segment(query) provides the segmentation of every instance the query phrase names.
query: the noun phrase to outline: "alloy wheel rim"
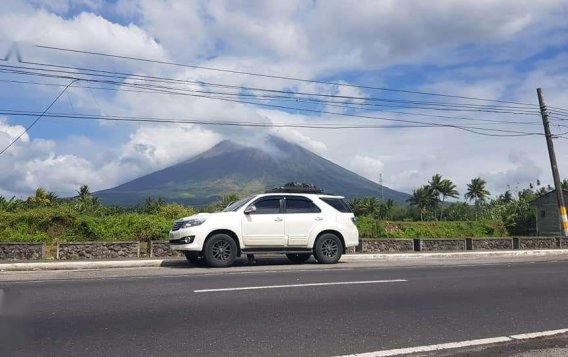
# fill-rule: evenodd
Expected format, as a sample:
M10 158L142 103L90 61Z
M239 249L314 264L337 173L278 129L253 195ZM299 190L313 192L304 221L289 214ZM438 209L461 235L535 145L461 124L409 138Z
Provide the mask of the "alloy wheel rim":
M215 259L222 261L228 260L231 255L232 251L232 249L228 241L219 241L215 242L212 248L212 254Z
M327 239L323 242L321 250L324 256L330 257L334 257L338 254L338 250L339 250L338 244L335 240L331 239Z

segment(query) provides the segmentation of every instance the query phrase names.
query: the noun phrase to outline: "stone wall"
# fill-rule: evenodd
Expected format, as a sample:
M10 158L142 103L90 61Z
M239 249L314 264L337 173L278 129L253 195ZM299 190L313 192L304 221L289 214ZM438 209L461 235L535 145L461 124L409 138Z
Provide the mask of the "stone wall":
M390 252L404 252L413 251L413 240L405 239L361 239L361 253L367 253Z
M422 239L421 242L421 251L432 251L465 250L466 248L465 243L465 239Z
M182 252L173 250L170 247L169 241L151 241L151 245L150 256L153 257L180 257L184 255Z
M44 258L45 252L45 245L42 243L14 243L0 242L0 260L39 260Z
M513 247L512 243L512 239L508 238L498 239L500 238L482 238L478 239L472 239L472 250L511 250Z
M136 258L140 256L140 247L139 242L118 242L114 243L110 242L89 242L85 243L60 243L57 247L57 259L63 260L82 259L99 259Z
M558 239L557 237L558 242L557 243L557 247L560 248L564 248L564 249L568 248L568 238L559 237Z
M557 240L554 238L515 238L519 241L518 245L519 249L557 249Z

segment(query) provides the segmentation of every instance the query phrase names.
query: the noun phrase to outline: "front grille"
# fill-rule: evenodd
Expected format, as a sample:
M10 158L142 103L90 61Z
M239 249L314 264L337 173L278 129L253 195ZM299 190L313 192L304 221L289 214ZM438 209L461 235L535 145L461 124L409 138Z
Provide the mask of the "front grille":
M174 231L180 230L179 229L183 226L185 222L183 221L176 221L173 225L171 230Z

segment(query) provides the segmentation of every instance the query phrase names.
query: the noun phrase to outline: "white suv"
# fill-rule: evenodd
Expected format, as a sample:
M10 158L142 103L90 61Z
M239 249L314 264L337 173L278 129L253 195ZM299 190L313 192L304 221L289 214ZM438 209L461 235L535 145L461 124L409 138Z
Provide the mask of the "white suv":
M231 266L236 258L244 254L273 253L285 254L293 263L303 263L313 254L319 263L336 263L347 248L357 246L359 242L359 235L355 222L355 217L341 196L318 194L268 193L246 198L231 204L221 212L211 213L202 213L180 219L175 222L169 234L171 249L183 251L189 262L195 265L205 264L215 267L224 267Z

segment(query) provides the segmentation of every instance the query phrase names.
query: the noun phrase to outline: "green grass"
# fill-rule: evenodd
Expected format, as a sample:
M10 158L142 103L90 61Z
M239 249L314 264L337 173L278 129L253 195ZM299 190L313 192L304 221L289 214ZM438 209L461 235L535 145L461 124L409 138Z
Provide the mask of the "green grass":
M0 241L9 242L43 242L50 244L58 242L103 241L143 241L167 239L168 233L173 221L178 218L193 214L193 209L174 204L161 206L154 212L149 213L137 212L114 212L104 209L92 212L79 212L70 205L61 205L54 207L40 207L10 212L0 212Z
M44 242L49 245L59 242L104 241L136 241L163 240L167 239L169 230L174 220L194 213L194 209L175 204L160 205L151 209L125 210L99 206L83 212L71 203L45 207L28 207L16 210L14 212L0 211L0 241L9 242ZM500 221L433 222L395 222L381 221L368 217L359 217L357 224L362 238L453 238L476 237L494 237L507 236L507 231Z
M455 238L478 237L500 237L508 235L507 231L502 222L498 221L465 221L401 222L381 221L368 217L359 217L357 223L361 238L405 238L409 239L416 238Z

